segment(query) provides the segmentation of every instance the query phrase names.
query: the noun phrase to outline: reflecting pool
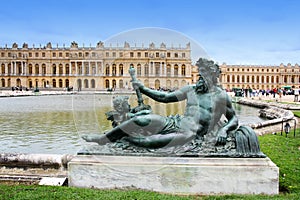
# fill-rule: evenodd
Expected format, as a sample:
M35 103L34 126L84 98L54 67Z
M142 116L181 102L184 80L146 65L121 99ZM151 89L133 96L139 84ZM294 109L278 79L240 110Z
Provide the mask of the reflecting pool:
M90 145L80 138L83 134L94 133L100 133L111 128L111 122L106 119L105 112L112 110L112 100L115 94L78 94L76 95L59 95L0 98L0 152L5 153L28 153L75 154L82 149L84 145ZM146 97L144 102L151 105L154 113L166 116L173 114L181 114L184 112L185 102L165 104L158 103ZM235 110L241 124L254 123L264 120L258 117L258 109L237 104L233 104ZM135 95L129 95L132 107L136 106L137 99Z

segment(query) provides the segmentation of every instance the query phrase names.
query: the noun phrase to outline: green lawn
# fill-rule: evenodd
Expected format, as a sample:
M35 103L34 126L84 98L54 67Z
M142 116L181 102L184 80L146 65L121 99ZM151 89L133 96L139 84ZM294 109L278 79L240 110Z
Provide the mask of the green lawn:
M300 130L297 130L295 139L292 134L287 137L279 135L268 135L260 136L259 138L262 151L280 168L280 195L271 196L261 195L235 195L213 196L180 196L161 194L153 192L138 190L102 190L67 187L42 186L34 185L14 185L0 184L0 200L17 199L26 199L30 200L37 199L41 199L45 200L49 199L53 199L57 200L62 199L127 199L172 199L223 199L249 199L253 200L260 199L299 199L300 197Z

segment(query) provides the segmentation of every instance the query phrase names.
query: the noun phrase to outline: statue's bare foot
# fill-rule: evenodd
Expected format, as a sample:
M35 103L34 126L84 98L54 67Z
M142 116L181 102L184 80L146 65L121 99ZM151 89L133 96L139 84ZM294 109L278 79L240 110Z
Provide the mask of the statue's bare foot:
M110 141L104 134L100 135L96 134L98 135L95 134L93 135L86 135L82 136L83 139L88 142L95 142L99 144L99 145L103 145L109 143Z

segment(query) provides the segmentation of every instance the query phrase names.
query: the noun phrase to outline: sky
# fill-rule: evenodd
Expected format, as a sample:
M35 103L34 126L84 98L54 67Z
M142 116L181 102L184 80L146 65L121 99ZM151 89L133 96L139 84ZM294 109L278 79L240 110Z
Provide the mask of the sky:
M54 46L70 46L72 41L76 41L79 46L96 46L97 42L104 41L106 46L122 46L125 42L120 38L129 33L130 37L126 39L133 46L149 45L150 41L154 41L157 47L163 42L168 46L185 46L187 41L192 41L193 62L203 55L197 49L203 51L211 59L218 63L250 65L261 65L300 64L300 1L295 0L179 0L45 0L13 0L9 1L1 1L0 14L0 47L10 46L15 42L20 46L25 42L31 47L40 45L45 46L49 41ZM175 32L179 38L168 37ZM154 30L158 30L158 34L151 34ZM149 30L147 34L140 30Z

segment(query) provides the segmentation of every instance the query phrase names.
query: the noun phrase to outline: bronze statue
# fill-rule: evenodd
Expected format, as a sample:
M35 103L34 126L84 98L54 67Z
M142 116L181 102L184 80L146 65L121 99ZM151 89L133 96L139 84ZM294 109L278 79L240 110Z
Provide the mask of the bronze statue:
M88 142L95 142L102 146L108 143L114 143L118 141L126 142L131 146L146 149L166 149L172 147L179 147L180 155L190 152L194 154L201 154L217 156L262 156L256 135L250 127L244 126L239 127L237 118L230 98L224 90L218 86L218 78L220 74L219 66L212 61L200 58L197 62L199 70L199 79L195 85L187 85L173 92L164 92L150 89L146 87L139 81L135 77L134 67L129 70L132 77L132 83L137 92L139 104L137 108L131 110L128 102L124 104L122 114L115 114L115 118L111 112L108 119L113 121L113 128L104 134L82 136ZM141 93L159 102L166 103L177 102L186 100L185 112L182 117L178 115L166 117L154 114L151 112L150 108L144 105L142 100ZM115 113L118 110L114 101ZM118 118L123 118L120 120L115 120Z

